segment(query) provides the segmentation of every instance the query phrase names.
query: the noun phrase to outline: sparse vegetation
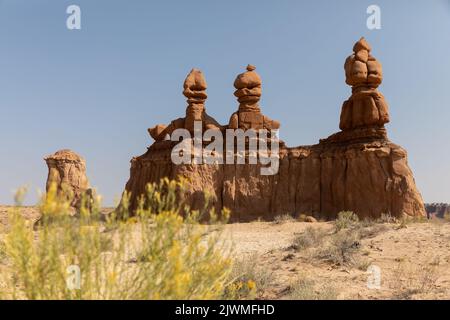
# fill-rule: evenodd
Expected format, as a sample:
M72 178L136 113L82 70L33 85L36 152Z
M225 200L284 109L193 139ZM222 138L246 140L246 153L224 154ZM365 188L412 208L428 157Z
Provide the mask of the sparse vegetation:
M6 247L4 242L1 238L0 240L0 264L4 263L4 262L6 259Z
M296 236L291 247L295 250L300 250L312 247L317 247L323 243L324 239L327 235L326 231L320 228L316 228L311 226L306 228L304 232Z
M363 239L368 238L372 238L376 236L381 233L389 230L388 226L384 224L372 224L374 225L366 226L360 225L359 227L355 229L355 232L357 232L360 238Z
M354 213L350 211L343 211L339 213L338 212L338 216L334 223L335 225L336 232L339 232L340 230L350 228L356 225L359 221L359 220L358 216Z
M4 248L0 249L5 256L0 277L0 298L11 299L214 299L223 297L231 270L232 262L227 252L219 243L221 231L215 231L203 236L210 225L199 225L199 211L184 210L184 218L180 214L181 208L175 195L183 191L184 183L165 180L158 185L149 185L147 196L142 202L135 217L124 220L116 219L117 215L124 216L127 209L126 196L122 202L121 212L114 213L103 223L98 217L98 206L93 206L92 211L82 207L79 219L68 216L69 198L58 195L55 188L51 188L40 205L42 216L35 232L22 216L18 207L10 212L11 229L6 236ZM72 288L67 285L69 266L77 266L80 270L80 288ZM227 212L222 213L223 219L218 219L214 212L210 212L213 222L220 225L227 216Z
M359 251L362 246L361 239L372 238L383 232L389 230L388 225L380 224L373 220L359 220L357 216L352 212L340 212L338 218L334 223L334 232L331 233L322 228L310 226L303 232L295 237L290 249L298 251L310 248L314 248L313 252L310 250L304 258L311 262L315 260L325 261L335 266L348 267L356 267L357 269L365 271L372 261L364 257Z
M282 241L275 236L267 239L274 244L247 243L243 246L246 258L232 259L230 253L231 241L224 240L223 225L224 220L213 212L207 212L215 222L211 224L201 219L206 209L192 211L176 200L183 191L182 184L165 181L163 185L151 185L135 216L127 218L127 194L122 201L122 207L111 215L100 217L98 203L90 203L90 208L83 208L76 218L62 213L69 211L66 201L50 190L38 207L43 216L37 224L33 225L35 214L26 216L29 220L23 219L19 208L11 210L7 227L0 235L0 298L31 299L262 299L270 298L307 299L337 299L337 287L341 298L369 297L407 299L445 297L443 286L437 283L439 275L446 277L444 270L448 262L447 255L436 255L426 263L421 259L416 265L411 258L429 251L428 243L419 237L430 233L440 237L439 248L448 231L448 225L444 219L429 220L429 224L421 226L409 224L420 220L414 218L393 220L387 216L381 219L359 220L350 213L341 213L335 222L309 224L289 224L296 221L289 216L279 216L276 223L248 224L253 228L284 233ZM382 268L382 290L365 292L365 272L372 263ZM393 246L403 246L403 235L412 243L416 227L420 232L413 253L401 248L391 261L402 266L393 272L388 258L380 262L379 255L391 256ZM81 270L81 290L67 289L67 266L78 265ZM349 281L355 281L356 290L342 288ZM409 230L399 230L402 224L408 224ZM240 229L244 240L248 239L244 229ZM391 229L387 236L377 236ZM230 224L225 230L236 230ZM184 216L179 214L183 205ZM257 250L253 256L247 254Z
M319 249L316 253L316 257L320 259L328 262L335 265L344 266L350 266L355 264L354 254L361 246L360 239L355 233L342 231L338 233L331 236L327 245L323 248Z
M273 223L276 224L281 224L285 223L294 222L295 220L292 215L286 214L282 214L284 215L279 215L274 218Z
M327 285L321 288L316 289L317 285L313 280L304 278L299 278L293 283L289 287L289 291L288 298L294 300L337 300L337 294L336 290L332 287Z
M394 217L389 213L382 213L379 219L377 219L377 222L380 223L397 223L398 221L398 219Z
M258 265L258 258L255 254L245 258L239 259L234 262L232 271L230 276L231 282L227 288L228 296L240 299L248 299L257 297L260 295L273 283L274 279L273 273L266 268Z
M430 265L418 266L408 263L402 262L397 265L394 271L392 287L394 290L395 297L399 299L411 299L414 295L421 294L427 294L433 290L436 286L437 281L439 277L436 270L436 266L431 263Z

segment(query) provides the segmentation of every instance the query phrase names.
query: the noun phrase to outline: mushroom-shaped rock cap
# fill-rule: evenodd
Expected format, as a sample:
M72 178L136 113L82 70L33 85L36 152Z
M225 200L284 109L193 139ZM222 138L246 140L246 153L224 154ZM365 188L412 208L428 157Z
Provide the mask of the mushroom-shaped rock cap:
M186 78L184 84L184 89L189 89L197 91L202 91L207 89L207 84L204 76L201 70L193 68Z
M207 85L205 78L202 72L198 69L193 68L186 78L184 84L184 90L183 92L184 96L188 98L188 103L203 103L207 99L207 95L206 91Z
M261 78L260 77L255 71L256 67L252 65L248 65L246 69L247 69L247 71L243 73L238 75L234 83L235 88L238 89L248 88L250 89L256 87L261 86L262 82Z
M55 161L62 160L78 162L84 162L84 159L79 155L71 150L67 149L63 149L56 152L55 153L44 158L44 160L57 160Z
M359 41L355 43L354 48L353 46L353 51L356 53L362 50L365 50L369 52L371 51L371 47L367 41L366 41L364 37L361 37Z

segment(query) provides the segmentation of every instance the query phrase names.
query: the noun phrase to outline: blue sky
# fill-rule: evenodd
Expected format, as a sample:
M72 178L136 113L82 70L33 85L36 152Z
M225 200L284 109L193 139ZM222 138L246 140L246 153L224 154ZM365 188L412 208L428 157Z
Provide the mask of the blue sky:
M282 123L280 135L290 146L312 144L337 131L342 102L350 96L350 89L344 82L343 60L351 53L354 42L364 35L373 47L372 53L383 63L384 80L380 89L390 105L391 123L387 126L390 139L408 150L410 163L425 201L450 201L450 79L450 3L444 0L422 1L366 1L362 0L326 1L273 0L229 1L59 0L0 0L0 204L12 203L14 189L27 183L30 187L29 203L36 202L36 189L44 189L47 171L43 157L59 149L70 148L84 156L87 161L89 181L104 197L106 205L111 205L122 192L129 175L129 159L143 153L152 141L145 129L159 123L166 123L184 114L186 103L181 91L184 78L192 67L200 68L206 76L209 97L206 104L208 113L224 124L238 107L233 92L234 78L250 63L255 65L263 80L262 108L264 113ZM82 12L82 30L69 31L66 27L66 8L72 4L80 5ZM367 6L375 4L381 7L381 30L367 30Z

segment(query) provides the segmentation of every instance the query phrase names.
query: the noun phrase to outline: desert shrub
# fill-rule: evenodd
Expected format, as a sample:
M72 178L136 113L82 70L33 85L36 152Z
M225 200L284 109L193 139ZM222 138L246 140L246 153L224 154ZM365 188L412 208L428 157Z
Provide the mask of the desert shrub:
M6 259L6 247L4 242L1 238L0 241L0 264L4 263Z
M448 222L449 220L450 222L450 212L446 211L443 216L443 220Z
M356 259L353 261L355 261L354 263L357 269L361 271L367 271L369 267L370 267L372 263L369 259L360 256L353 259Z
M232 266L228 248L221 247L221 229L208 233L208 229L221 224L228 215L227 211L222 213L223 218L211 222L214 226L199 223L199 212L180 207L173 195L183 191L183 182L164 180L159 184L148 185L147 194L135 216L129 219L117 219L117 215L126 216L128 200L125 196L118 211L108 216L104 222L99 219L98 204L80 210L80 218L69 217L69 198L58 195L55 188L50 188L39 206L42 216L34 230L21 215L19 207L10 212L11 229L5 238L6 271L0 274L0 282L5 289L0 291L0 298L11 299L215 299L223 296ZM75 274L68 273L72 266L80 269L79 287L67 286L78 282ZM212 211L211 218L217 217Z
M337 293L333 287L327 285L321 288L316 289L317 285L313 280L304 278L299 278L293 283L289 287L289 293L287 298L293 300L333 300L337 299Z
M368 238L372 238L378 235L379 234L389 230L388 226L384 224L371 224L373 225L365 226L361 225L357 228L355 230L358 234L360 239Z
M391 283L391 287L394 291L394 297L398 299L411 299L412 296L418 294L429 294L436 286L439 276L435 265L424 265L424 266L409 264L401 261L394 270L393 277L393 283Z
M398 219L390 214L391 213L382 213L380 217L380 218L377 219L378 224L379 223L397 223L398 221Z
M291 215L287 214L282 214L284 215L279 215L274 218L273 223L274 224L281 224L285 223L294 222L295 220Z
M300 250L321 245L323 242L327 234L326 231L323 230L319 228L315 228L310 226L306 228L304 232L300 234L295 237L292 245L291 248L295 250Z
M334 234L324 248L320 249L316 252L316 258L326 261L335 265L344 266L350 266L355 265L355 253L361 246L358 235L353 232L347 232L341 231L341 232Z
M251 255L251 256L234 261L232 271L229 278L230 282L227 287L227 298L246 299L251 299L260 296L273 282L274 278L273 273L265 268L258 265L258 259L257 255Z
M339 232L340 230L352 227L359 222L359 219L357 215L350 211L343 211L338 213L338 217L335 221L335 226L336 232Z

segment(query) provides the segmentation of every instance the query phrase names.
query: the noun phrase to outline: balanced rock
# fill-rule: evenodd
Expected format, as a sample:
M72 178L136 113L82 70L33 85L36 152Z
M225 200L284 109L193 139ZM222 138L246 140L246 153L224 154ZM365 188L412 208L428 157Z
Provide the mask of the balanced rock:
M63 194L70 197L72 201L71 206L75 208L80 208L83 195L92 195L92 191L89 186L89 182L86 175L86 164L84 159L76 153L67 149L57 151L57 152L44 158L48 167L48 176L46 184L47 193L53 185L55 185L59 194Z
M203 74L199 69L192 69L185 80L183 93L187 100L188 105L186 109L186 116L172 121L168 126L162 125L160 124L152 128L148 129L148 131L152 138L157 141L162 141L175 130L183 128L189 130L193 135L194 129L194 121L201 121L203 126L202 130L220 128L220 124L207 114L205 108L205 102L207 98L206 88L207 90L207 84Z
M344 102L341 113L340 126L340 130L346 130L364 127L375 126L382 126L389 122L388 106L383 96L376 88L381 84L383 76L381 64L370 54L371 48L365 39L361 38L353 47L354 53L347 58L344 65L346 79L346 83L352 87L352 94L350 98Z
M247 71L238 75L234 83L235 90L234 95L238 98L239 108L237 112L233 113L230 119L228 127L231 129L244 129L242 130L252 129L256 130L263 129L271 130L272 129L279 129L280 125L279 122L272 120L268 117L263 115L258 104L262 93L262 81L260 77L255 71L256 67L249 65L247 67Z

